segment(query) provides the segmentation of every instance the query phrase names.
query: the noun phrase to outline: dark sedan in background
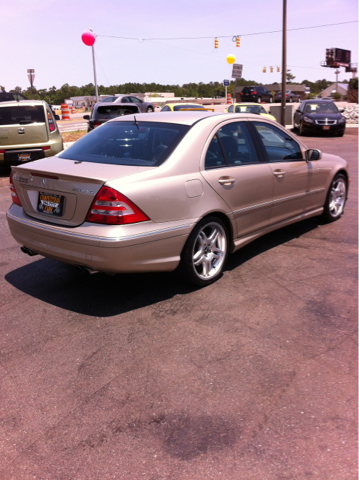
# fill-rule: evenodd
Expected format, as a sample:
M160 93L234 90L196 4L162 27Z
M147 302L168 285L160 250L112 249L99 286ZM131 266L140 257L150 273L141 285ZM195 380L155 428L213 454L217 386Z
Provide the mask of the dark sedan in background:
M133 104L137 105L139 109L142 113L151 113L155 111L155 106L154 104L149 102L145 102L142 100L134 96L130 95L121 95L117 96L113 96L107 97L99 102L101 103L112 102L112 103Z
M340 113L344 110L339 110L333 102L325 100L308 100L301 103L300 107L296 111L294 115L294 127L299 129L299 135L304 135L307 133L332 133L342 137L345 131L346 123L346 118Z
M244 87L240 93L241 101L246 102L254 102L259 103L266 102L273 103L273 94L264 87L260 86L251 86L249 87Z
M291 102L289 103L295 102L299 102L300 100L300 95L295 93L294 92L290 90L286 90L286 102ZM281 102L282 100L282 92L280 91L276 93L274 97L274 102Z
M132 104L130 105L126 104L112 103L101 103L101 102L94 105L91 115L84 115L83 118L88 121L88 132L92 131L93 129L110 120L120 116L135 114L139 114L141 113L137 105Z

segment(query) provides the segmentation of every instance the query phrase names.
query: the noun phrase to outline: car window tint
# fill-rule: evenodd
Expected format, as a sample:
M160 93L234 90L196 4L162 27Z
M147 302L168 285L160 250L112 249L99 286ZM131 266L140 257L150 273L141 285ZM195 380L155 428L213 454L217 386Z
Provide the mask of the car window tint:
M134 97L131 96L130 99L133 103L141 103L141 102L138 98Z
M207 151L205 162L205 169L211 169L226 166L226 162L220 145L218 141L217 135L215 135L212 140Z
M298 144L289 136L284 132L274 126L268 124L257 122L253 122L261 139L270 161L273 162L302 159L302 153Z
M204 109L204 107L198 104L194 104L190 105L188 104L185 104L181 105L175 105L173 108L174 111L178 111L188 109Z
M315 103L317 104L311 103L306 105L305 112L308 113L338 113L337 108L333 103L329 102L323 102L321 103Z
M60 154L60 158L79 161L106 164L140 166L159 166L169 157L190 128L189 126L156 122L138 122L131 121L119 121L109 122L94 130L80 139L76 143Z
M122 106L120 105L109 105L107 106L98 106L97 111L96 118L101 119L110 119L115 118L119 116L127 115L131 114L138 113L138 107L135 105Z
M232 113L234 108L234 107L232 104L228 109L228 113ZM237 108L239 107L236 107L236 111L237 113Z
M168 111L172 110L169 108L171 107L166 106L162 108L161 112Z
M20 105L14 105L0 108L0 125L12 125L19 124L44 123L45 119L44 109L42 105L35 106L27 105L28 106Z
M121 103L129 103L129 101L127 97L123 97L120 102Z
M244 122L233 122L222 127L217 133L219 140L224 152L225 158L228 164L232 166L238 166L244 164L259 163L258 156L254 144L247 128Z

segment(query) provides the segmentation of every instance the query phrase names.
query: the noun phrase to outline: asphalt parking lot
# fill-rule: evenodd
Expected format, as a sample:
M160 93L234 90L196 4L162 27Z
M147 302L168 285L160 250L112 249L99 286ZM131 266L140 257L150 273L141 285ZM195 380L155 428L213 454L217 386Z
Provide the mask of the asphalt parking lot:
M223 277L216 283L202 290L186 286L174 274L154 274L109 276L97 274L86 277L72 267L42 258L25 256L9 234L5 216L10 200L8 177L0 177L0 304L1 308L0 337L0 478L6 480L32 479L91 480L123 479L134 480L250 480L357 479L357 390L358 250L358 128L348 129L343 138L306 137L304 142L310 147L341 156L349 161L351 172L349 199L343 217L338 221L328 225L315 218L272 233L248 245L231 256Z

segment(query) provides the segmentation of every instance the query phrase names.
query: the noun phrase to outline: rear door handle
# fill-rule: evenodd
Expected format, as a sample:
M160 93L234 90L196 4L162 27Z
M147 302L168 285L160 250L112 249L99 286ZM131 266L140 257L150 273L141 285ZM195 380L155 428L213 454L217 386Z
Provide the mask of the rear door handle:
M227 176L223 176L218 179L220 180L218 180L221 185L230 185L235 183L235 179L232 177Z
M278 178L284 178L285 176L285 171L280 169L276 170L272 173Z

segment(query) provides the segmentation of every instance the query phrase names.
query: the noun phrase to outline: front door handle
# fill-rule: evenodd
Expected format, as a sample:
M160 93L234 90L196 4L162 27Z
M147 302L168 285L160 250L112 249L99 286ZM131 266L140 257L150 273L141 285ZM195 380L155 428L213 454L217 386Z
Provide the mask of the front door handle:
M284 178L285 176L285 170L279 169L278 169L273 172L273 174L278 178Z
M223 176L218 179L220 180L218 180L221 185L230 185L235 183L235 179L232 177L227 176Z

